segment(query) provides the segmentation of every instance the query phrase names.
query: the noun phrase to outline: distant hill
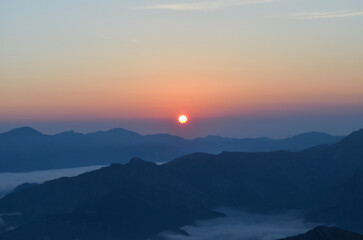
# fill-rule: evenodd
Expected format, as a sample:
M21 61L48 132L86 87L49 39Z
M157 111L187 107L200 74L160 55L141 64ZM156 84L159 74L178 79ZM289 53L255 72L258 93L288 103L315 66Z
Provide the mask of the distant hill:
M25 127L12 130L8 132L0 134L0 172L15 172L61 168L67 168L97 165L104 165L114 163L124 163L133 157L137 157L155 162L166 162L181 156L195 152L218 153L224 151L265 152L279 150L299 151L300 150L323 144L332 144L339 141L343 138L326 134L314 132L303 134L290 138L280 140L276 140L267 138L245 139L236 139L211 136L189 140L175 136L166 134L146 135L145 136L121 128L86 134L82 134L71 131L66 132L55 135L45 135L31 128Z
M286 238L284 239L279 239L282 240L363 240L363 235L343 230L339 228L333 227L328 227L320 226L304 234L293 237Z
M305 215L306 219L329 223L358 232L363 232L363 206L362 201L363 191L361 174L363 170L363 129L345 138L340 142L332 145L320 146L297 152L280 151L261 153L224 152L218 155L202 153L191 154L162 165L157 165L137 158L124 165L116 164L72 178L61 178L38 185L22 187L0 200L0 211L3 222L0 228L3 232L0 236L1 240L36 239L64 240L77 239L113 239L147 239L165 230L174 230L195 220L222 217L212 209L219 207L234 207L257 213L270 213L288 210L301 210ZM16 226L13 231L5 231Z

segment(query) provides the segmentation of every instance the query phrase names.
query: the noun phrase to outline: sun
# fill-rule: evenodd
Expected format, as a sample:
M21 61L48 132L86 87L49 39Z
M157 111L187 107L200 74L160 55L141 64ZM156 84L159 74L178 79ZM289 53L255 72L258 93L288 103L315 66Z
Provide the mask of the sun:
M180 115L178 119L179 123L184 124L188 122L188 117L185 115Z

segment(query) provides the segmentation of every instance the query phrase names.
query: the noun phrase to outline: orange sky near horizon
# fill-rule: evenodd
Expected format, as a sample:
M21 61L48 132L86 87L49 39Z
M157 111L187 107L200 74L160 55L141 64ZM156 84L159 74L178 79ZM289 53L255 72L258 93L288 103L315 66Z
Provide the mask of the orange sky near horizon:
M319 20L294 19L290 15L298 10L292 3L280 2L201 12L172 12L168 10L139 10L133 7L137 2L128 0L114 5L90 1L87 7L71 1L46 3L19 10L10 3L0 3L3 10L0 24L3 34L0 47L0 119L45 119L130 118L172 118L183 112L196 117L213 117L243 115L254 115L326 111L336 111L363 106L363 51L362 17ZM302 3L299 12L309 7ZM28 4L22 0L19 6ZM139 1L141 6L149 2Z

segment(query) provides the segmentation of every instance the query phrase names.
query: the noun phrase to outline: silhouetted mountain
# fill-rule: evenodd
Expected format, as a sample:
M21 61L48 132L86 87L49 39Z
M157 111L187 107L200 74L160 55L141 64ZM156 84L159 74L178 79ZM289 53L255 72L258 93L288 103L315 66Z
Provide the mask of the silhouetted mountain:
M31 187L38 185L37 183L24 183L16 187L13 191L13 192L17 192L17 191L25 189Z
M328 134L317 132L311 132L302 134L293 137L281 140L280 144L284 146L282 149L289 150L298 150L296 151L303 149L322 144L333 144L337 142L338 142L336 138L332 138L332 136Z
M268 212L272 210L296 209L309 210L308 218L312 220L333 222L357 231L363 231L363 207L361 203L363 199L363 135L362 130L353 133L339 143L327 146L317 147L296 153L281 151L266 153L237 153L225 152L219 155L203 154L194 154L180 158L164 165L178 177L198 188L203 190L214 206L224 205L242 207L246 209L261 212Z
M362 145L363 143L363 128L362 130L356 131L351 134L347 137L342 140L340 144L349 147L358 147Z
M339 228L334 227L330 227L320 226L304 234L298 235L298 236L281 239L279 240L363 240L363 235L343 230Z
M23 127L21 128L14 129L8 132L1 134L0 133L0 137L35 137L44 135L34 129L29 127Z
M360 166L354 175L350 177L341 184L334 188L322 198L320 204L315 208L310 211L308 215L309 219L319 222L320 221L327 221L335 223L339 223L339 226L346 228L353 229L357 231L362 229L363 204L363 170Z
M129 239L144 239L165 230L175 229L179 226L192 223L194 219L203 219L222 216L206 207L199 192L186 185L167 171L153 163L133 158L128 164L124 165L115 164L93 172L83 174L77 177L69 178L63 178L35 186L31 186L15 191L1 200L0 213L20 212L20 215L2 217L9 228L12 223L23 224L15 230L7 233L0 237L2 239Z
M104 132L102 131L86 134L75 133L74 131L70 131L51 136L42 134L31 128L19 128L6 133L0 134L0 172L4 172L9 171L13 172L62 168L66 168L96 165L107 165L113 163L126 163L130 158L138 157L155 162L166 162L181 156L195 152L218 153L225 151L264 152L278 150L289 150L291 151L300 150L322 144L328 144L337 142L343 138L320 133L309 133L296 136L288 139L276 140L266 138L246 139L236 139L211 136L189 140L175 136L166 134L146 135L144 136L134 132L119 128Z
M306 213L307 219L333 223L358 232L363 232L362 182L363 160L362 130L352 134L339 143L327 146L311 148L300 152L277 151L266 153L250 153L224 152L218 155L199 153L188 155L162 165L158 165L135 158L125 165L117 164L72 178L63 178L20 189L0 199L0 212L4 221L2 230L21 225L13 231L7 231L0 235L0 239L100 239L145 239L165 230L172 230L199 219L221 216L211 209L224 206L239 208L253 212L266 213L289 210L300 210Z

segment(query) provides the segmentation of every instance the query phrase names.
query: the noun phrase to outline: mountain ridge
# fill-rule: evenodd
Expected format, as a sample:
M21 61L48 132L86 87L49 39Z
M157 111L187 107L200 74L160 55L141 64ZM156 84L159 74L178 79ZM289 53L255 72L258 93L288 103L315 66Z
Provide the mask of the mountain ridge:
M278 239L281 240L363 240L363 235L351 232L335 227L319 226L307 232L307 233L292 237L285 238L283 239Z
M187 139L168 134L141 135L135 132L120 128L84 134L72 131L68 131L53 135L46 135L39 132L34 129L28 127L15 129L5 133L0 134L0 172L15 172L78 167L97 165L103 165L115 163L123 163L134 157L138 157L144 159L155 162L166 162L185 155L196 152L203 152L216 154L225 151L254 152L265 152L281 150L297 151L321 144L327 144L339 142L343 137L329 135L321 133L308 133L280 140L265 138L227 138L215 136L208 136L203 138Z
M363 177L363 150L362 137L353 137L348 143L342 142L330 145L326 148L297 152L280 151L255 153L225 152L218 154L194 153L161 165L134 158L126 164L116 164L71 178L62 178L37 185L19 189L0 199L0 213L5 213L2 239L10 240L46 238L54 240L63 239L117 239L123 236L127 239L147 239L162 231L177 229L187 224L193 224L194 220L208 219L223 216L213 210L219 207L229 207L246 210L253 213L269 214L282 211L297 210L303 212L307 221L334 223L338 226L358 232L363 230L363 207L361 203ZM94 228L89 232L85 232L83 227L95 224L100 228ZM22 215L12 216L5 215L19 211ZM19 227L13 231L4 230L15 225ZM143 229L144 236L139 236L137 229ZM72 237L64 236L65 232L72 232ZM66 224L72 222L72 228ZM37 229L36 233L29 229ZM121 227L128 226L128 230Z
M186 140L192 140L208 138L218 138L234 140L249 139L261 139L278 140L282 140L294 138L298 138L306 136L313 136L311 135L321 136L340 137L342 138L347 136L342 136L334 135L323 132L317 131L313 131L305 132L294 135L290 137L282 138L258 137L247 137L243 138L243 137L238 138L234 137L225 137L218 135L209 135L202 137L197 137L189 139L184 138L176 135L165 133L147 134L143 135L138 133L134 131L128 130L122 127L112 128L108 130L103 130L91 132L83 133L77 132L73 129L53 134L44 134L32 127L25 126L23 127L14 128L8 131L0 132L0 136L1 135L19 132L39 134L45 136L55 136L63 134L67 134L88 135L97 134L102 133L100 134L119 133L124 133L142 136L167 136L174 137ZM362 134L363 134L363 130L358 130L350 134L352 134L356 132Z

